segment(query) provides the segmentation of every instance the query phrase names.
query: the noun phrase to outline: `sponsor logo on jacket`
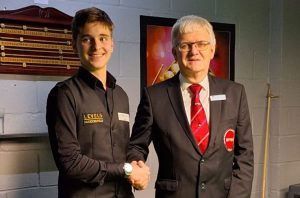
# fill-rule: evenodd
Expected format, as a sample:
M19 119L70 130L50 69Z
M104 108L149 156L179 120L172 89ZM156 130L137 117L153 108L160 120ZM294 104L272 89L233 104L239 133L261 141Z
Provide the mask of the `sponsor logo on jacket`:
M84 114L83 115L83 123L85 124L89 124L102 123L103 121L103 117L102 113L86 113Z

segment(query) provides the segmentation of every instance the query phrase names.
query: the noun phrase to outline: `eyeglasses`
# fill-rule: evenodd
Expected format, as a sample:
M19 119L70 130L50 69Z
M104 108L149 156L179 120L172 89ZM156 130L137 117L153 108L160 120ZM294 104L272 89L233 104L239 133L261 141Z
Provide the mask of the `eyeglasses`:
M198 41L194 42L184 42L180 43L177 45L179 50L179 51L183 52L187 52L191 50L194 44L196 48L196 50L203 51L204 51L209 48L208 47L210 44L210 42L206 41Z

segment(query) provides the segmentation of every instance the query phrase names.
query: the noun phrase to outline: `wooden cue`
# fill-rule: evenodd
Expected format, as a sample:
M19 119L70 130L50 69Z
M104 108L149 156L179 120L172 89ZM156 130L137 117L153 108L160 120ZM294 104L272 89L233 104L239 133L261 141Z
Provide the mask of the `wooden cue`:
M266 125L265 136L264 153L263 169L262 186L262 192L261 197L264 198L265 198L266 184L267 165L267 164L269 149L269 131L270 113L271 99L274 98L278 98L278 96L273 96L271 93L270 84L268 84L267 100L267 110Z

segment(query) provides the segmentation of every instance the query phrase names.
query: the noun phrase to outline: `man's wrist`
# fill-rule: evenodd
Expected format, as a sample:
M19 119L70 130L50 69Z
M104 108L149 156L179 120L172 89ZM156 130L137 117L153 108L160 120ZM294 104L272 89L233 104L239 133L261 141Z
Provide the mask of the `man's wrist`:
M125 177L129 177L132 173L133 169L132 165L129 163L124 163L123 169L124 171Z

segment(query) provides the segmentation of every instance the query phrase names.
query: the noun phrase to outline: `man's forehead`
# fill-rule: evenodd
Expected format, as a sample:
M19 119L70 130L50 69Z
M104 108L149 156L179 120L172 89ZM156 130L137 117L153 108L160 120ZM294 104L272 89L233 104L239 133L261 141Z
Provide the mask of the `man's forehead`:
M97 33L100 32L100 34L111 36L112 33L109 27L103 23L99 22L90 22L92 23L87 23L83 26L80 28L79 29L79 34L84 34L89 32L93 32L97 31Z

